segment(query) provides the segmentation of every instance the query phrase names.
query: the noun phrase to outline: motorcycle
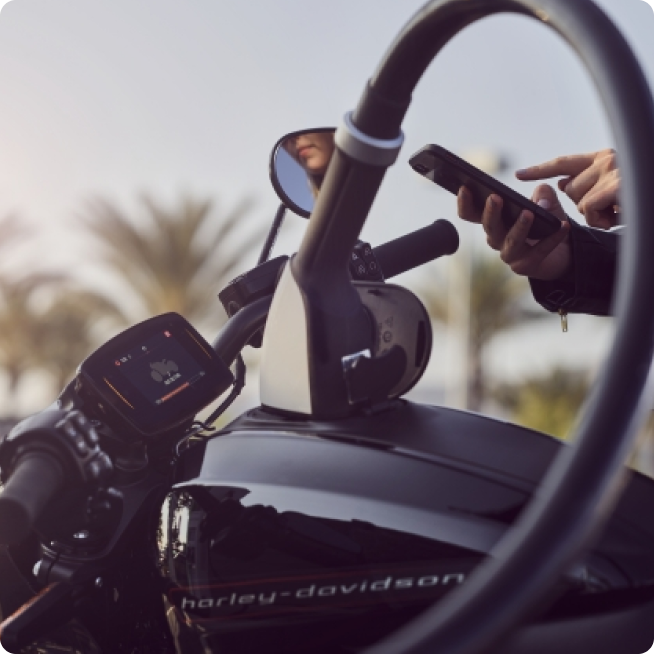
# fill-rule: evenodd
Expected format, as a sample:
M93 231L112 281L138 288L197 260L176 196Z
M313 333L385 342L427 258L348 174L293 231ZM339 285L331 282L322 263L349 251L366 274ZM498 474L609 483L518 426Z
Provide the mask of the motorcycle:
M644 652L654 640L654 531L645 511L654 498L654 482L621 466L639 417L651 359L654 309L638 299L653 296L654 265L649 256L654 228L643 218L654 201L649 179L654 168L654 108L647 84L621 34L590 0L437 0L428 3L403 29L365 90L360 103L335 132L327 170L312 175L289 155L289 144L303 134L331 135L330 128L306 130L279 139L271 161L272 180L286 205L312 217L297 255L269 259L284 209L279 210L257 267L233 281L220 295L230 319L211 345L180 315L164 314L128 329L91 354L52 407L21 422L0 443L3 488L0 505L2 643L11 652L230 652L521 652ZM402 143L401 122L421 73L446 42L470 22L500 11L514 11L545 22L575 46L593 76L614 122L625 175L624 214L634 217L622 258L618 327L612 354L581 422L574 447L539 433L475 414L409 402L401 397L419 380L430 359L430 319L414 294L384 279L456 249L458 238L445 220L375 250L357 238L387 167L395 161ZM261 403L216 433L211 426L245 384L242 348L262 345ZM195 416L232 387L225 401L203 422Z

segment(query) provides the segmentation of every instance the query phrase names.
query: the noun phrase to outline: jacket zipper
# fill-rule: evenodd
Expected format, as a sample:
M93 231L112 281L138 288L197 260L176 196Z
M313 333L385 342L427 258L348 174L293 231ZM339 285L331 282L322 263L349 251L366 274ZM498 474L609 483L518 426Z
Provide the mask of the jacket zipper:
M561 327L563 332L568 332L568 317L567 319L568 314L566 310L561 307L560 307L558 311L561 321Z

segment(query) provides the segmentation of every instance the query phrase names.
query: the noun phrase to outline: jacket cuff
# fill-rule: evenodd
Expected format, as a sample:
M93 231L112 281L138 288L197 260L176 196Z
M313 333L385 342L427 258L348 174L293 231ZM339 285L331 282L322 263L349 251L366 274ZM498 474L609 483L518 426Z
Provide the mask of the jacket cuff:
M617 252L620 236L618 231L609 232L580 225L574 221L570 220L571 227L570 240L572 252L572 262L569 270L564 276L556 280L549 281L529 279L534 298L546 309L553 312L582 313L597 315L610 315L617 267Z

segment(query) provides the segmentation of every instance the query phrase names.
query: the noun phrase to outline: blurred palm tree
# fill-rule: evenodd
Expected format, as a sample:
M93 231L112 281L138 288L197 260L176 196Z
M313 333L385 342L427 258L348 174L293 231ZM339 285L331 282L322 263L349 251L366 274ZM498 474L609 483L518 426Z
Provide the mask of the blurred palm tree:
M530 295L528 283L526 279L515 274L498 258L485 255L476 257L471 263L470 278L470 304L469 313L467 379L468 389L467 398L468 404L466 408L475 411L479 411L487 394L487 377L484 366L484 351L495 336L507 330L513 329L527 322L541 319L549 315L547 312L535 310L528 307L527 300ZM452 320L452 306L448 299L447 293L438 292L444 285L431 284L429 288L423 287L420 295L432 319L448 325Z
M27 297L37 287L46 280L40 275L31 275L19 281L12 281L5 272L0 277L0 368L4 369L8 378L9 392L13 394L28 366L30 339L28 325L33 325L31 319L31 308L28 304ZM7 256L31 231L29 227L15 215L9 215L0 220L0 261L4 262Z
M495 388L494 397L499 403L512 412L514 421L527 427L541 431L563 439L568 436L574 424L577 415L586 397L590 385L588 372L583 370L574 370L555 367L544 375L531 377L517 384L505 384Z
M34 364L34 352L41 337L38 317L31 300L33 293L43 285L57 282L57 276L38 274L31 274L19 280L11 280L4 277L0 278L0 366L5 372L8 378L9 393L14 395L23 376Z
M20 266L14 266L14 270L4 270L0 276L0 367L7 375L9 395L15 395L22 379L28 371L38 369L48 371L59 388L71 377L76 367L99 343L94 327L107 318L124 323L125 319L113 301L98 293L75 286L64 272L34 272L16 275L15 270ZM0 253L12 252L33 230L15 215L0 220Z
M108 317L117 323L125 322L124 316L112 301L100 294L75 287L64 274L52 273L33 273L16 280L0 278L0 366L8 377L9 392L14 395L21 380L29 370L38 369L47 371L54 379L58 391L71 376L78 365L99 343L99 339L93 328Z
M34 350L34 364L52 375L57 389L61 390L74 375L77 367L104 339L101 330L101 323L126 324L126 318L116 303L100 293L63 284L57 288L56 293L47 306L38 316L39 321L35 331L39 332L38 345Z
M248 218L253 202L247 198L222 217L214 216L211 201L183 198L178 206L172 210L167 210L150 198L144 196L145 221L136 221L106 199L96 199L89 205L88 212L82 219L82 223L101 244L103 261L128 284L141 307L138 320L169 311L177 312L192 322L201 323L211 318L214 326L225 319L216 295L239 270L243 260L255 246L263 242L267 226L247 230L245 236L235 241L233 236Z

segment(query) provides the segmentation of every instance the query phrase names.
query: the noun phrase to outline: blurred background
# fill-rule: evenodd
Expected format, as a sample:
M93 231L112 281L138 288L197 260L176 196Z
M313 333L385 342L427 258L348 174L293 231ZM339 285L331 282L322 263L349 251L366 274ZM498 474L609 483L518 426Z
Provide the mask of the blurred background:
M254 4L217 0L96 0L11 0L0 13L0 415L4 425L50 404L83 358L107 338L135 322L165 311L179 311L211 341L226 317L215 295L236 275L253 267L278 203L268 179L269 150L283 133L308 127L337 125L344 113L354 107L366 81L398 30L423 3L419 0L279 0ZM571 50L554 32L530 19L503 14L474 24L446 46L422 79L404 125L406 140L399 160L389 172L361 237L375 246L442 217L452 220L460 231L463 246L455 256L435 262L398 279L421 297L433 316L435 340L429 371L410 395L415 400L484 412L565 438L610 347L612 319L570 315L568 333L562 333L559 316L548 313L532 300L526 280L514 276L487 246L480 227L457 219L455 198L414 173L406 163L411 154L428 143L439 143L529 196L535 185L515 181L514 170L561 155L613 147L613 137L594 87ZM628 38L650 79L654 79L654 12L643 0L597 0ZM257 370L259 351L248 348L248 386L224 420L258 403ZM306 220L289 214L273 255L296 251L306 226ZM633 464L649 474L654 472L654 441L646 424ZM566 210L575 218L575 207L566 202Z

